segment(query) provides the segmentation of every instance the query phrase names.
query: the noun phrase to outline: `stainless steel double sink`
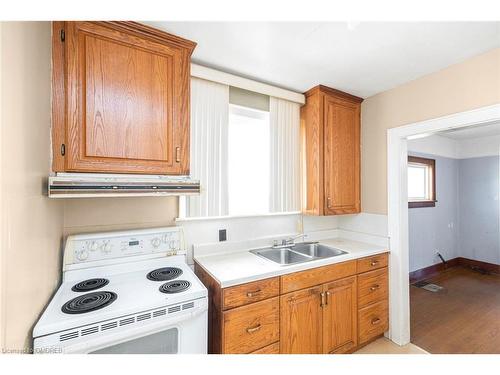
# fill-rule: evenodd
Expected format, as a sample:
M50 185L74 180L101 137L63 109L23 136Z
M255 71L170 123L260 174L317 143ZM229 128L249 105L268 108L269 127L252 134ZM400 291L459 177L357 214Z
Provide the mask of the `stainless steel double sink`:
M279 264L282 265L288 265L306 262L319 259L323 259L337 256L347 254L345 251L317 243L318 242L306 242L297 244L289 246L276 248L276 247L262 249L250 250L250 252L256 255Z

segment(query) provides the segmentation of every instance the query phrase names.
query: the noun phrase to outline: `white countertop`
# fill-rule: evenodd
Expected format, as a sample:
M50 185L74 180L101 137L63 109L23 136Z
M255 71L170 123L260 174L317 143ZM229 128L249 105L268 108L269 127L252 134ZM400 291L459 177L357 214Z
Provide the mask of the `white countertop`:
M384 246L350 240L342 238L333 238L319 241L320 243L326 245L346 251L348 254L296 264L283 266L271 261L258 256L246 250L241 250L237 252L194 256L194 260L214 278L219 282L222 288L228 287L254 281L304 270L364 257L387 252L388 248Z

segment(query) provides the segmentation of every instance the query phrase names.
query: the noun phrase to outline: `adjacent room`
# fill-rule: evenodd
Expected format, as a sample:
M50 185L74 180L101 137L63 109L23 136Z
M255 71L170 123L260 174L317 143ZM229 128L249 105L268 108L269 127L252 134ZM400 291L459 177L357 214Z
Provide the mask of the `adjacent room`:
M499 175L500 123L460 128L441 132L408 141L408 205L411 323L411 341L431 353L496 353L500 345L500 280Z

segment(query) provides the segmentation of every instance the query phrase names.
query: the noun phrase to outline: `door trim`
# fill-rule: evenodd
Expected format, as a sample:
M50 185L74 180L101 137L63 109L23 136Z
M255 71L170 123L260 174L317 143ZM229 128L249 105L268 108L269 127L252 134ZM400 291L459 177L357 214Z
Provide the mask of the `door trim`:
M388 130L387 143L388 233L390 244L390 261L389 276L390 322L388 336L392 341L400 345L404 345L410 343L410 326L409 291L409 251L408 228L407 179L407 139L426 137L440 131L454 129L500 121L500 103L497 104L424 121L414 123Z

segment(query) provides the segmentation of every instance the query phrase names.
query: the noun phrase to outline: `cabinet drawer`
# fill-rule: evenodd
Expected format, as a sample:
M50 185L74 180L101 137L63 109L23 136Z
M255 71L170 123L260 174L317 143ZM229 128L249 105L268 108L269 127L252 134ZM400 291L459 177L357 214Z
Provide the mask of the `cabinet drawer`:
M271 299L262 301L246 306L241 307L224 312L224 334L223 343L224 353L249 353L279 340L279 297L275 297Z
M358 307L361 308L375 302L388 299L388 275L387 268L383 268L378 270L368 272L358 276Z
M377 336L382 334L388 330L388 301L385 300L358 310L358 327L359 331L358 343L362 344Z
M387 253L381 254L363 258L357 260L357 273L362 273L373 270L385 267L388 265L388 255Z
M226 288L223 291L223 309L225 310L245 305L251 303L259 301L279 295L279 277L272 278L248 283L232 287Z
M281 343L277 342L257 350L249 354L279 354L280 352L280 344Z
M321 267L311 269L282 276L281 279L281 293L283 294L294 291L318 285L346 277L351 276L356 274L356 261L347 261L349 262L344 262Z

